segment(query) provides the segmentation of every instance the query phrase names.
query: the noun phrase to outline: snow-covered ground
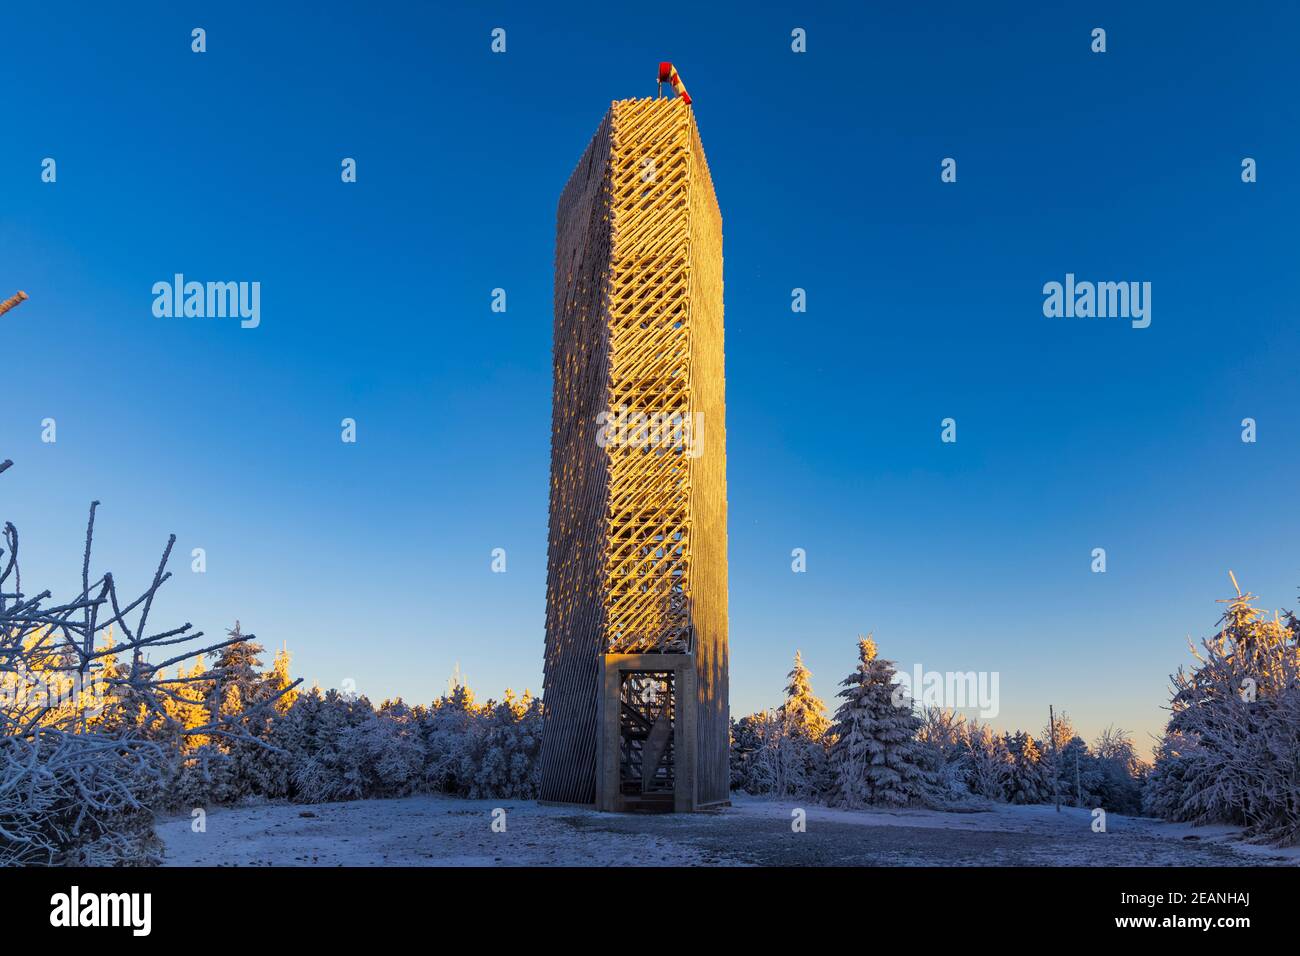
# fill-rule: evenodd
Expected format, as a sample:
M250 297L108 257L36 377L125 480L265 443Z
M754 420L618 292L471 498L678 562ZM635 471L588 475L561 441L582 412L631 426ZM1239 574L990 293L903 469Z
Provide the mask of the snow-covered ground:
M616 815L566 807L541 806L529 801L470 800L431 796L310 805L268 804L211 810L198 833L189 814L160 820L157 829L165 844L167 865L215 866L292 865L332 866L759 865L1271 865L1300 863L1300 849L1280 850L1243 844L1230 827L1199 828L1110 814L1105 833L1093 833L1091 812L1075 808L993 805L983 812L893 811L849 811L735 795L732 808L695 815ZM806 830L796 833L791 826L797 810L806 810Z
M196 866L528 866L551 865L670 865L715 862L703 851L649 835L576 831L568 819L587 812L514 800L471 800L437 796L415 796L401 799L342 802L306 805L280 803L215 809L206 815L205 831L196 832L190 814L160 821L156 828L166 847L165 865ZM504 832L493 831L493 821L504 819Z

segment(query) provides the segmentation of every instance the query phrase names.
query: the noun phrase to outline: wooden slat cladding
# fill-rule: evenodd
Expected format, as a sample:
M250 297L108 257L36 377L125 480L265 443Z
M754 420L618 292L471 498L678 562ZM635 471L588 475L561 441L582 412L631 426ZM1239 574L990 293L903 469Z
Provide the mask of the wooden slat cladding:
M698 803L707 804L729 800L729 713L728 568L722 222L699 132L692 120L690 131L689 172L689 305L691 407L706 423L701 455L690 459L692 547L691 589L698 699L696 787Z
M605 117L560 197L557 220L553 361L553 399L546 634L541 799L585 804L594 802L599 701L603 690L605 529L604 513L609 491L609 464L606 452L595 443L595 416L608 407L609 341L607 306L611 234L610 207L609 147L611 117Z
M698 707L697 798L701 804L727 800L727 574L721 220L693 115L681 99L645 99L614 102L561 196L557 224L553 413L542 798L560 802L593 803L602 653L690 653L698 672ZM683 423L680 431L658 433L652 443L597 443L597 415L640 415Z

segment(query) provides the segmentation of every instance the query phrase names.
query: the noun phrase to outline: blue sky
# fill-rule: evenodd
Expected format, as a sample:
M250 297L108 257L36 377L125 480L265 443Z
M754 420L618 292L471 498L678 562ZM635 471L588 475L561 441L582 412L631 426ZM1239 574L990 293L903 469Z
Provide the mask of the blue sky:
M1 12L4 148L0 150L0 298L22 287L32 300L0 320L5 366L0 455L17 463L0 481L2 511L23 533L26 579L66 596L76 584L87 503L101 498L98 562L127 586L146 581L168 532L178 534L177 572L154 619L221 631L237 617L267 645L289 644L298 673L327 687L349 679L374 699L435 697L458 661L481 696L542 685L554 211L561 187L612 99L653 94L657 61L672 59L691 92L724 217L733 715L777 703L793 650L801 648L828 702L866 630L905 668L999 671L1002 726L1042 727L1051 702L1090 736L1111 722L1146 736L1160 727L1168 673L1186 660L1185 637L1210 631L1231 570L1270 607L1293 607L1300 582L1300 378L1296 377L1297 11L1262 3L1201 10L1181 4L915 5L849 12L848 5L708 4L706 9L572 4L183 3L7 5ZM1152 282L1152 323L1043 317L1041 286L1070 272L1082 279ZM261 322L153 317L151 286L180 272L192 279L261 281ZM207 574L189 573L192 547L207 549ZM341 158L357 158L358 183L340 182ZM340 442L341 418L357 419L358 443ZM957 444L939 442L942 418L957 419ZM1108 573L1090 573L1092 548L1107 549ZM958 160L958 182L940 183L942 158ZM808 312L790 312L791 288L807 289ZM208 52L190 52L191 28L206 28ZM790 572L793 547L807 549L808 573ZM1258 420L1258 443L1239 441L1245 416ZM507 30L507 53L490 53L492 28ZM57 159L58 182L41 183L42 158ZM508 290L507 313L489 311L494 287ZM1245 156L1258 160L1258 183L1240 181ZM807 30L807 54L790 51L792 28ZM507 549L508 573L490 573L495 547ZM1107 53L1089 51L1096 26L1107 29ZM45 417L57 419L57 443L40 441Z

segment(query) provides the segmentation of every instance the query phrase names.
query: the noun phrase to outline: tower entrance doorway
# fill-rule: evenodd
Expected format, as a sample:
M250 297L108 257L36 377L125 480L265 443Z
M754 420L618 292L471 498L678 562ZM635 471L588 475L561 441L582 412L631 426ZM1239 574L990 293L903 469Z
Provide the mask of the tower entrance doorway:
M620 676L620 791L628 809L672 811L675 789L675 743L676 708L674 671L621 671Z
M698 697L695 661L690 653L605 654L602 711L599 734L596 807L605 811L687 812L698 808L696 781L698 739L695 726Z

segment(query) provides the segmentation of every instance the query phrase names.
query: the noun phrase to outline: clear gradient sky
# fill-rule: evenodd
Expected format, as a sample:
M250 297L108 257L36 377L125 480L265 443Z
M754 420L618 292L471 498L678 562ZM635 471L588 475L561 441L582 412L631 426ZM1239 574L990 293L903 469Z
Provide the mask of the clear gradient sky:
M828 703L866 631L904 668L999 671L1002 726L1039 730L1052 702L1090 737L1111 722L1135 731L1143 748L1162 724L1168 674L1187 659L1185 637L1211 631L1232 570L1269 608L1294 606L1300 579L1300 378L1296 375L1300 118L1296 7L1277 4L892 4L742 4L52 3L0 7L0 298L22 287L32 300L0 319L0 455L17 463L0 481L0 513L21 531L26 581L70 597L78 581L86 505L100 498L98 566L142 587L169 532L178 534L177 572L152 619L220 632L237 617L267 645L287 643L306 681L423 702L440 693L457 661L480 696L541 686L545 590L554 215L560 190L612 99L653 94L657 61L676 62L692 95L724 219L733 715L778 703L793 651L801 648ZM1152 323L1043 317L1041 286L1070 272L1082 279L1152 282ZM192 279L261 281L261 322L153 317L151 286L180 272ZM191 548L207 549L207 574L189 572ZM340 182L341 158L357 158L358 183ZM341 418L358 420L358 443L340 442ZM957 419L957 444L939 442L942 418ZM1107 549L1108 573L1090 573L1092 548ZM942 158L958 160L958 182L940 183ZM489 52L492 28L507 29L507 53ZM791 288L807 289L808 312L791 313ZM790 52L792 28L807 29L807 54ZM807 549L808 573L790 572L793 547ZM492 288L507 289L508 312L490 312ZM1258 420L1258 443L1239 440L1245 416ZM206 28L208 53L190 52L194 26ZM58 182L41 183L42 158L57 159ZM1107 29L1107 53L1089 51L1095 26ZM507 549L507 574L490 573L495 547ZM1258 183L1240 181L1246 156L1258 160ZM45 417L57 419L57 443L40 441Z

